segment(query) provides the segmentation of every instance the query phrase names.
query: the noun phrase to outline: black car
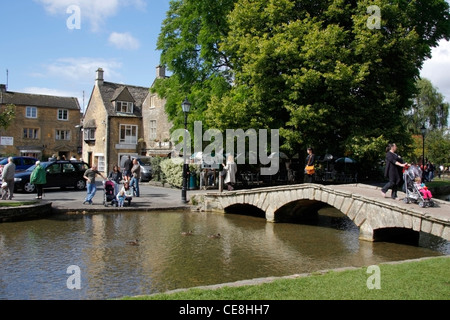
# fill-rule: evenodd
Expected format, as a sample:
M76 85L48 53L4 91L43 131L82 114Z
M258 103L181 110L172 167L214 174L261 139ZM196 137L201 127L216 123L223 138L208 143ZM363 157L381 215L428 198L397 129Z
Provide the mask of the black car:
M45 168L47 174L46 176L47 182L44 186L44 188L52 188L56 187L63 188L74 188L77 190L84 190L86 186L86 181L83 177L84 173L89 167L87 163L80 161L61 161L57 161L45 162L41 162L41 166ZM16 173L15 176L15 190L21 190L28 193L32 193L35 192L35 186L30 183L30 177L32 172L35 168L35 164L25 171Z

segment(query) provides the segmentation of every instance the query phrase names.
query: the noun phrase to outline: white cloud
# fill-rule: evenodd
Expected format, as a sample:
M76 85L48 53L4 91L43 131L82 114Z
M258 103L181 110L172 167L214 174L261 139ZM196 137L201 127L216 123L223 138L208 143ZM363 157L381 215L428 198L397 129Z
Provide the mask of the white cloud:
M432 50L432 58L426 61L425 62L421 71L421 76L426 78L430 80L434 86L438 88L438 91L442 93L445 97L447 102L450 102L450 79L449 75L450 65L450 42L444 40L439 43L439 46Z
M134 6L142 11L145 8L146 4L144 0L89 0L33 0L36 2L44 6L45 10L49 13L55 15L65 15L69 18L67 14L67 9L72 6L77 6L80 8L81 20L82 22L87 21L89 22L93 31L98 31L105 21L108 18L116 15L119 11L120 7L129 6Z
M20 90L20 92L32 94L45 95L55 96L66 97L77 97L77 93L61 90L47 88L33 87L28 87Z
M45 66L45 76L49 78L67 80L82 84L93 84L95 80L95 73L98 68L103 68L105 75L110 81L121 77L118 70L122 67L122 63L112 59L92 58L84 57L82 58L61 58Z
M140 45L139 41L135 38L129 33L120 33L114 32L110 35L109 39L109 43L113 45L119 49L134 50L135 50L139 49Z

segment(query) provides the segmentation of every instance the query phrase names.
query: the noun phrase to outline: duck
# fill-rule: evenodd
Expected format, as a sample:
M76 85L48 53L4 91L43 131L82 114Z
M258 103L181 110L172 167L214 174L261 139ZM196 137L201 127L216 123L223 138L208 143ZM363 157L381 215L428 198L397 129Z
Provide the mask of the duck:
M138 246L139 244L139 240L137 239L133 241L127 241L126 244L129 245Z
M187 232L181 232L181 235L186 236L188 236L193 235L193 231L189 231Z
M207 237L211 238L220 238L221 237L220 233L216 234L212 234Z

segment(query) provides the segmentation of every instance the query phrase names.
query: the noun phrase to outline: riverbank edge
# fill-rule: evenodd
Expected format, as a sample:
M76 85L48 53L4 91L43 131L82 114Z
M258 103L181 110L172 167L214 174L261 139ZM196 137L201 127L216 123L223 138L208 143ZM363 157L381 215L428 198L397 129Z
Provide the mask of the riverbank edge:
M179 299L173 299L175 294L182 293L189 293L191 290L196 292L201 291L213 291L228 288L232 290L235 288L250 287L267 284L270 284L280 280L294 281L303 278L308 278L321 275L326 275L333 278L339 277L340 274L346 271L364 271L370 266L357 267L353 267L346 267L331 269L320 270L309 273L296 274L287 276L258 278L233 282L211 285L177 289L155 294L133 296L131 297L126 296L115 300L194 300L191 296L183 297ZM443 256L425 257L422 258L397 261L384 262L376 265L379 267L386 265L418 264L425 261L438 259L447 260L443 263L448 263L450 260L450 255ZM245 299L251 300L255 300L250 296ZM267 298L266 300L279 300L275 299ZM341 286L345 286L344 282ZM366 276L369 277L370 273ZM308 298L309 301L312 298Z

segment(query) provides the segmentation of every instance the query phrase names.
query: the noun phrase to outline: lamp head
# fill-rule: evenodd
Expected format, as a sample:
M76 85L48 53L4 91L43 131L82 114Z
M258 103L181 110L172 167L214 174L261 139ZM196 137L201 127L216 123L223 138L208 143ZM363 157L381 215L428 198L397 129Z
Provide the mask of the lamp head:
M189 113L190 111L191 104L188 100L187 97L186 97L182 104L182 109L184 113Z

